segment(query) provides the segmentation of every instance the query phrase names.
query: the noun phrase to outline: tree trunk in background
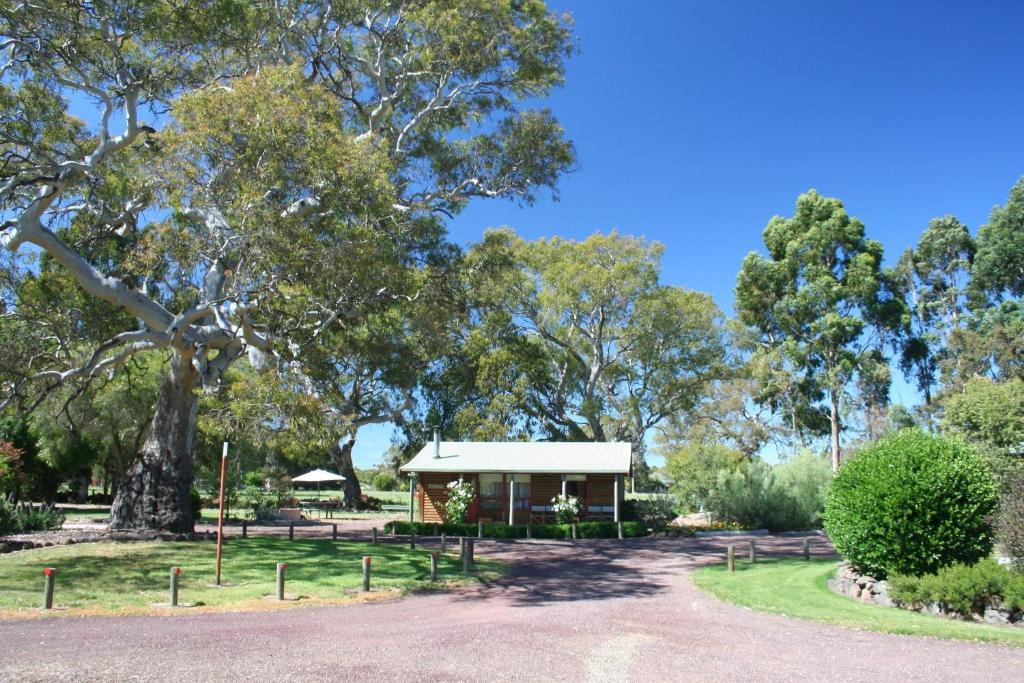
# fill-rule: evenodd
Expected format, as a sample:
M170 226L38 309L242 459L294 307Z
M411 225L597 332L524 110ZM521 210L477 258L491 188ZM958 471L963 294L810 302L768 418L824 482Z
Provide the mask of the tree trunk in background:
M346 507L353 508L357 506L361 500L361 487L352 460L352 451L355 441L355 433L335 443L330 450L330 456L339 474L345 477L343 484L343 489Z
M840 431L839 402L837 394L833 391L831 394L831 412L830 416L831 436L831 451L833 471L835 472L839 469L841 457L840 444Z
M190 495L193 479L193 459L192 446L198 403L196 389L198 377L189 360L176 353L172 359L170 372L162 385L154 417L135 462L118 488L111 512L111 529L154 529L178 532L192 532L194 523Z

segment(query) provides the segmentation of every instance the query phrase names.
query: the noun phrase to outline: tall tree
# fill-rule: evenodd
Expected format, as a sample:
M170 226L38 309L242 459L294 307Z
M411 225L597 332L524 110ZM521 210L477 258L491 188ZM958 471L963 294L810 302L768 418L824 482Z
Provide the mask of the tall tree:
M977 251L972 265L970 282L968 288L969 304L974 316L954 340L954 346L964 359L955 386L959 388L973 376L987 376L997 379L1024 378L1024 255L1024 177L1011 188L1006 204L993 208L987 224L980 228L976 239Z
M976 246L966 226L952 215L931 220L915 247L904 252L890 276L907 301L909 319L900 340L901 353L900 364L905 373L912 373L918 388L924 396L926 405L931 405L933 388L942 380L943 371L947 376L957 373L958 363L950 348L951 337L962 329L969 314L967 307L967 288Z
M882 245L866 238L863 223L847 214L840 200L823 197L813 190L798 197L793 218L775 216L762 233L769 257L753 252L744 259L736 287L736 305L740 320L758 333L763 348L778 352L786 365L801 377L800 391L809 405L824 401L830 430L830 445L833 467L838 469L841 458L842 415L852 381L869 365L876 366L882 330L899 319L900 303L885 296L882 286Z
M544 375L539 377L532 359L529 374L535 381L519 384L523 392L522 409L549 439L631 442L638 457L635 467L642 468L646 434L670 415L693 408L706 397L711 381L720 374L724 355L721 313L707 294L659 284L658 276L662 246L635 237L596 234L580 242L558 239L525 242L509 230L492 231L470 252L469 259L505 258L510 267L492 283L492 307L523 337L530 341L532 351L517 354L521 358L541 358Z
M573 163L573 151L550 112L516 111L516 101L541 95L562 79L562 61L570 49L567 21L549 14L542 2L393 2L381 7L362 2L131 2L94 3L82 1L24 3L0 8L0 33L5 56L0 72L2 244L13 251L28 243L52 257L88 296L105 302L135 321L108 338L92 340L85 356L58 342L42 372L33 366L13 388L23 393L30 379L50 386L111 371L140 351L161 350L171 359L149 434L114 506L113 526L188 529L193 524L188 503L198 386L216 384L236 358L282 349L290 332L328 326L354 310L346 276L368 232L404 244L426 214L457 211L472 197L517 197L528 201ZM89 124L67 115L70 100L95 106ZM95 256L113 242L119 246L113 261ZM391 296L386 285L372 296Z

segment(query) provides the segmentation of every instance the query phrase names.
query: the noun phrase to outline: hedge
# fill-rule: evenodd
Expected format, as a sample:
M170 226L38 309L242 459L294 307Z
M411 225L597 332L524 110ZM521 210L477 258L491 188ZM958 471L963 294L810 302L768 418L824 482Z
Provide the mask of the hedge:
M392 521L385 525L385 532L407 535L413 532L421 536L432 536L435 531L453 536L477 537L477 523L456 524L448 523L438 524L418 522ZM617 523L608 521L579 522L577 526L579 538L617 538ZM485 524L483 528L484 538L527 538L527 525ZM532 537L538 539L572 539L571 524L533 524L532 529ZM627 521L622 523L624 537L639 537L647 535L647 529L641 522Z
M958 562L973 564L992 551L992 530L989 521L997 506L996 489L986 463L968 446L958 441L932 436L917 430L906 430L880 440L842 465L830 489L825 512L825 527L836 550L859 570L882 580L889 574L923 575Z

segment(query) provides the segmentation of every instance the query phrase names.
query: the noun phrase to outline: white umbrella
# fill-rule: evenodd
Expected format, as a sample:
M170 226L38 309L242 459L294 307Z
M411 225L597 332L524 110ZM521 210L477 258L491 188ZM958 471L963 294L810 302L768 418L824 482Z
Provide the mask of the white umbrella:
M342 481L346 479L344 476L321 469L316 469L306 473L292 478L292 482L307 483L316 483L318 492L319 492L319 486L321 482Z

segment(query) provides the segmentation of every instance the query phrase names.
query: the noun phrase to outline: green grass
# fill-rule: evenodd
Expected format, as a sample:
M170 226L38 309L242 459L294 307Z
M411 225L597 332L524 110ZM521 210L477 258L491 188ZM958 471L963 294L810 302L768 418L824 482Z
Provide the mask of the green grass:
M923 615L905 610L860 603L830 591L825 583L836 570L836 561L783 559L759 561L752 565L746 562L737 562L735 573L729 574L724 564L701 568L692 577L697 586L723 600L758 610L849 627L895 634L907 634L1024 646L1024 629L992 626Z
M286 593L302 597L297 604L331 603L357 597L361 586L361 564L363 555L372 555L372 589L398 591L439 587L429 581L429 549L412 550L396 544L378 544L256 537L225 541L222 574L226 587L213 587L215 571L215 543L206 542L92 543L53 547L0 555L0 613L26 615L25 611L40 606L44 567L57 567L55 605L84 613L130 613L147 611L153 603L167 602L170 567L181 566L180 601L216 608L257 609L280 604L264 597L275 593L276 562L286 562ZM463 575L458 557L450 553L439 558L439 581L470 582L495 578L504 570L500 563L478 560L475 575Z

